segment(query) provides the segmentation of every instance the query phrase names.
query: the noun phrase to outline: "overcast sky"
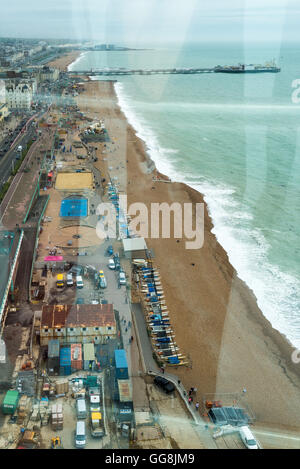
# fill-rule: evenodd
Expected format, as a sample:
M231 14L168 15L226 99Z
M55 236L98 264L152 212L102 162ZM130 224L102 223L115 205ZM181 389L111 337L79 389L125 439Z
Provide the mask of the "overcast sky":
M30 37L88 39L101 42L130 44L143 42L200 41L222 40L233 41L277 41L283 39L290 41L299 40L300 0L45 0L16 0L12 1L0 0L0 36L5 37Z

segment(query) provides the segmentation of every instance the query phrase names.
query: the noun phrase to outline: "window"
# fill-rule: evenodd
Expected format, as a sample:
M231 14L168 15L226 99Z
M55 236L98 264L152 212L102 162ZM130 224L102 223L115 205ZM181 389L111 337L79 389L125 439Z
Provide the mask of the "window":
M82 330L83 332L86 331L86 327L83 327Z

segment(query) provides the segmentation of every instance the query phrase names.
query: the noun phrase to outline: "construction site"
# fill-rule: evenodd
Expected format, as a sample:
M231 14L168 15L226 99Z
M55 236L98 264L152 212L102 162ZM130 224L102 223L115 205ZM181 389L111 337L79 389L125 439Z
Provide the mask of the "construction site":
M245 448L239 428L255 424L255 418L245 395L207 396L195 409L195 402L200 401L196 390L186 390L176 373L181 367L189 370L192 366L188 350L182 350L177 342L164 292L164 280L160 273L159 262L144 240L130 230L130 219L120 206L119 195L126 193L127 181L121 168L126 165L125 154L117 158L118 143L100 113L79 98L91 84L74 78L71 89L77 96L63 98L49 109L36 123L40 133L39 147L28 156L32 159L31 184L24 200L22 187L16 186L1 216L9 230L1 232L0 254L8 268L2 270L3 300L1 306L2 344L0 401L2 412L0 420L0 448L7 448L134 448L172 449L189 448ZM117 216L117 237L111 240L108 235L100 235L96 225L106 219L96 211L101 202L113 203ZM170 384L157 381L157 377L164 379ZM22 210L16 211L22 202Z

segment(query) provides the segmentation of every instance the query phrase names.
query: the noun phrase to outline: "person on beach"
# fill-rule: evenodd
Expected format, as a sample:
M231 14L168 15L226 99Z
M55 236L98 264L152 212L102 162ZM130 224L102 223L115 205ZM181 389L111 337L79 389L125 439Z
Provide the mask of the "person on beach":
M189 404L191 405L193 401L193 399L191 395L188 399Z
M195 407L197 412L199 409L199 402L196 402Z

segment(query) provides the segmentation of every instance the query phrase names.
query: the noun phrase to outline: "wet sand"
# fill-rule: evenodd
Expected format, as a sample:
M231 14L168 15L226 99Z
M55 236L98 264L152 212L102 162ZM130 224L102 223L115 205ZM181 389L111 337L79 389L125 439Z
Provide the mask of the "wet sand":
M205 238L203 248L196 250L186 250L184 239L146 239L148 247L154 250L156 263L159 268L172 326L175 332L177 344L190 361L190 367L167 368L169 372L177 374L187 388L193 386L198 389L196 399L200 401L205 393L239 393L242 401L247 399L259 423L264 424L300 429L300 365L292 364L291 355L293 349L285 338L270 325L258 307L254 294L238 277L236 271L229 262L227 254L211 232L213 225L205 204ZM86 90L77 100L83 113L89 111L90 115L103 118L113 143L108 144L103 155L104 144L97 144L98 166L107 178L107 167L112 168L109 173L118 174L118 181L125 181L129 203L142 202L149 207L152 202L204 203L202 195L185 184L177 183L154 182L152 177L167 178L158 174L152 161L148 158L144 143L136 135L118 106L113 83L96 81L85 84Z

